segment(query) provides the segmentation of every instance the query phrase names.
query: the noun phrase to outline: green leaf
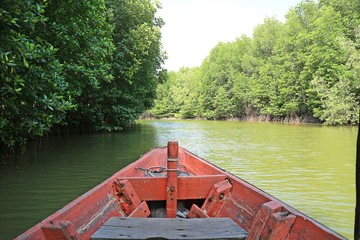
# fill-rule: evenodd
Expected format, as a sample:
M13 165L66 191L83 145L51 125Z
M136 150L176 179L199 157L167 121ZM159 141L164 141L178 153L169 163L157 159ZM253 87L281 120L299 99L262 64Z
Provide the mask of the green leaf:
M12 18L10 22L15 25L16 24L18 19L17 18L13 18L13 20Z
M16 67L18 65L13 62L9 62L8 61L7 66L14 67Z
M29 64L25 58L23 58L23 62L26 68L27 67L28 69L29 65Z

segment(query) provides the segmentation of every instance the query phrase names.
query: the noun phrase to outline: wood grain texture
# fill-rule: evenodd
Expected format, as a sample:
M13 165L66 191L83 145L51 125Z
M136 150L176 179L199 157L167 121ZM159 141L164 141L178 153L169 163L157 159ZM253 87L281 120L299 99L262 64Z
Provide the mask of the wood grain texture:
M123 218L115 217L110 219L96 232L92 235L91 239L95 240L116 239L151 239L160 238L172 240L175 239L194 239L192 240L201 239L235 239L237 240L246 238L246 232L232 221L230 218L214 218L192 219L185 219L175 218L171 219L161 218Z

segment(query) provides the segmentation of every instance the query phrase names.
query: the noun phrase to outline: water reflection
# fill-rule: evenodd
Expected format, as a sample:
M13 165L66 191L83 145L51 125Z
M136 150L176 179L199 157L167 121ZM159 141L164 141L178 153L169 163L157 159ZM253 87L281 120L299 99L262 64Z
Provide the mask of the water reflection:
M156 128L150 125L139 125L132 129L123 133L113 134L72 135L57 137L52 137L42 140L41 146L37 144L29 147L24 155L20 155L0 167L0 206L0 239L11 239L43 219L83 193L95 186L123 167L130 163L155 145Z
M183 147L248 181L337 231L347 237L352 238L355 197L355 149L357 128L334 128L315 125L293 125L270 123L254 123L211 121L140 121L137 125L125 132L114 134L71 135L44 139L40 146L28 149L26 153L0 166L0 231L3 239L10 239L21 233L81 194L99 183L155 146L165 146L168 140L178 140Z

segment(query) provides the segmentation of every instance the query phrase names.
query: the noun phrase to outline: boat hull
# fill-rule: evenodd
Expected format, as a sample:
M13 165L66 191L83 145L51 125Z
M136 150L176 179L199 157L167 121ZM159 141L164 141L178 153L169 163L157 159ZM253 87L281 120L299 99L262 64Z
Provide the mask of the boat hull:
M168 217L176 217L180 205L188 210L186 218L230 218L241 228L247 232L247 239L346 239L335 232L247 182L220 168L180 147L172 151L167 147L152 149L138 160L119 171L99 185L84 194L22 234L16 239L88 239L107 221L112 217L154 217L157 211L163 209L164 215ZM169 164L169 160L173 162L178 162L176 166ZM174 172L179 173L171 177Z

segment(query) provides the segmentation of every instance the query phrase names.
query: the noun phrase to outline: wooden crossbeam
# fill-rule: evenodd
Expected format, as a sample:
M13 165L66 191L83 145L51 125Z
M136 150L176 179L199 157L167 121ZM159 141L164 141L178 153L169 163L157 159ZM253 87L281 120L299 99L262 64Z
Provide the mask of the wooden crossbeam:
M210 190L213 186L215 184L226 179L226 175L221 174L217 175L212 175L190 176L178 176L178 200L195 199L204 199L207 197ZM121 182L126 181L131 184L132 187L135 191L140 201L149 201L166 200L166 194L167 178L162 176L158 177L129 177L118 179L117 182Z

